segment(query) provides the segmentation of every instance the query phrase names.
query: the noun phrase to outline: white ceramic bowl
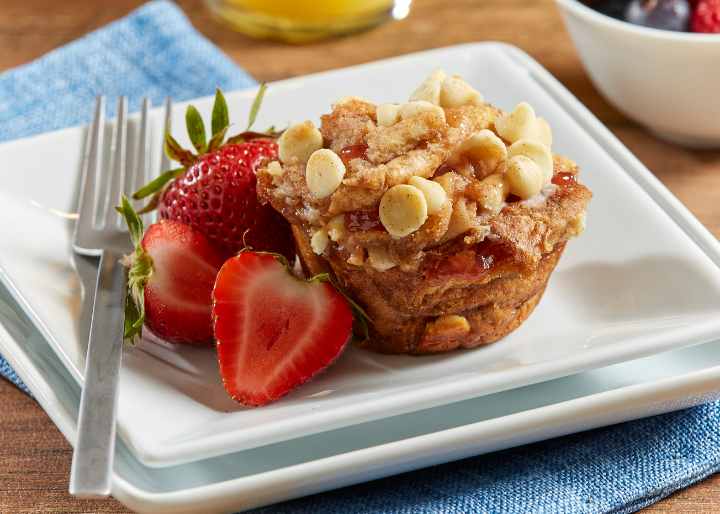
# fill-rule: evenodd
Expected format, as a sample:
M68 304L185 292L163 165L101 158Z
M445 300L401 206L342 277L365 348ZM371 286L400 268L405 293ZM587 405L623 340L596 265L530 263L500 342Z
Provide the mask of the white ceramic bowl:
M720 34L681 33L638 26L615 19L595 11L575 0L556 0L561 9L567 27L590 79L603 97L627 117L646 127L661 138L690 147L720 148Z

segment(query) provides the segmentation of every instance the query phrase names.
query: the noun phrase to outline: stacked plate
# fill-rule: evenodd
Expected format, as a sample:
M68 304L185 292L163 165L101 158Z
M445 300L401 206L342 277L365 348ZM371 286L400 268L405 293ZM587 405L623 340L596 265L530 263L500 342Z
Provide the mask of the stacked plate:
M503 340L483 348L429 357L383 356L350 346L323 375L269 406L254 409L235 404L224 392L213 348L180 348L149 338L123 352L113 495L137 512L223 512L254 507L426 466L586 429L691 406L720 398L720 244L578 101L530 57L513 47L492 42L442 49L270 84L257 124L262 127L319 118L334 98L354 92L376 103L403 102L436 66L461 76L500 109L510 110L521 101L529 101L553 128L553 152L573 159L581 166L581 182L594 191L584 235L569 244L540 305L525 324ZM70 264L70 244L87 128L78 127L0 145L0 159L10 171L0 195L0 224L3 228L0 268L0 353L7 358L69 441L74 441L85 350L75 326L81 303L80 285ZM255 95L254 90L226 94L231 115L243 119ZM157 149L153 172L158 172L163 126L162 112L153 112L152 147ZM182 135L185 105L177 104L171 130ZM192 102L204 116L210 116L212 98ZM128 141L133 141L137 119L132 117Z

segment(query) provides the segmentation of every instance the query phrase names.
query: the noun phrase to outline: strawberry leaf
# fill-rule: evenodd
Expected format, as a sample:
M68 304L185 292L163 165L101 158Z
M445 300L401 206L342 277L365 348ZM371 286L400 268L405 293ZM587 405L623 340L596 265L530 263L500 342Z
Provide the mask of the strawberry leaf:
M122 207L116 207L116 209L125 217L133 245L136 251L140 249L140 245L144 232L144 228L142 222L124 194L122 196Z
M197 156L191 152L182 148L170 134L169 129L169 120L166 127L165 142L165 154L171 159L181 163L185 167L189 167L197 160Z
M199 155L204 153L207 147L207 141L204 124L200 115L196 108L191 105L187 107L186 116L186 121L188 134L192 143Z
M212 114L212 139L222 131L226 130L229 123L229 117L227 105L223 95L220 89L216 87L216 94Z
M265 92L267 88L267 83L263 82L253 103L250 111L248 125L246 131L249 131L255 120L260 108L263 98Z
M263 133L259 132L247 131L228 138L227 143L230 144L238 144L246 142L251 140L260 138L267 139L271 139L275 140L279 138L282 134L282 132L267 132Z
M143 298L142 305L142 313L136 304L134 298L136 296L134 292L128 291L126 298L126 302L123 339L127 339L134 343L134 339L135 335L142 339L142 329L144 322L144 293L137 295Z
M126 219L131 237L135 250L132 254L124 256L121 262L130 266L128 278L128 289L126 302L123 338L133 341L136 334L140 337L145 316L144 295L144 288L152 269L152 259L143 249L141 244L144 233L143 224L126 197L122 195L122 207L115 207Z
M185 171L184 167L167 171L148 184L132 194L132 198L136 200L142 199L158 191L163 188L167 182L177 177Z
M161 202L166 190L169 186L169 184L166 184L156 191L145 206L136 213L141 214L145 214L153 211L157 209Z
M217 132L211 139L209 143L206 151L209 152L218 148L222 146L225 135L230 125L226 125Z

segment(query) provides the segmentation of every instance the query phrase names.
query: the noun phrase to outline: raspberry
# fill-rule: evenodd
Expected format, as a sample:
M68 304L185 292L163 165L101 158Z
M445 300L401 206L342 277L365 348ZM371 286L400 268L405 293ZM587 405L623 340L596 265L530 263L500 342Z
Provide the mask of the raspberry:
M703 33L716 33L720 34L720 0L700 0L692 15L691 24L691 28L692 32Z

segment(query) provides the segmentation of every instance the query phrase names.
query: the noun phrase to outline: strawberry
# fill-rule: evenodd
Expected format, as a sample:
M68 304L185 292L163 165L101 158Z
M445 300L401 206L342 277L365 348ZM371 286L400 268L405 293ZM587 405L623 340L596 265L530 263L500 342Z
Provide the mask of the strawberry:
M258 250L278 252L294 262L295 255L294 244L289 223L269 204L261 205L256 194L257 177L254 172L263 160L276 158L278 149L274 133L262 134L249 131L259 108L264 90L263 85L251 110L250 121L247 131L222 143L229 125L227 107L222 93L217 90L212 119L212 138L207 142L203 121L196 109L189 105L186 115L188 132L197 154L181 148L167 130L165 150L169 157L181 163L184 167L169 171L134 194L133 198L140 199L155 193L149 204L140 213L147 212L158 206L160 219L179 221L195 228L225 251L236 253L248 245Z
M353 315L350 302L327 281L327 275L308 280L294 278L282 256L246 251L228 260L218 274L213 294L214 302L215 331L220 369L226 390L237 402L250 405L262 405L279 398L309 380L335 360L351 336Z
M156 336L171 343L182 344L213 344L212 293L217 274L229 254L221 250L198 231L187 225L172 221L161 221L150 226L143 236L142 222L123 195L123 207L117 209L126 217L135 249L134 253L126 256L123 261L129 267L128 296L126 303L125 338L133 340L136 334L141 337L143 324Z

